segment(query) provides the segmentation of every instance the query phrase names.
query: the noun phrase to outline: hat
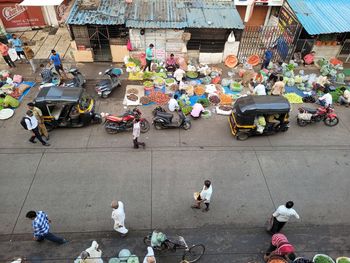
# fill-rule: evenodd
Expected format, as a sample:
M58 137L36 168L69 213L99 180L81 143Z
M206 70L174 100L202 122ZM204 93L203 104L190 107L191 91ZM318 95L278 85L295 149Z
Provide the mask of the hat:
M200 198L200 193L199 192L195 192L194 195L193 195L195 200L198 200L199 196Z

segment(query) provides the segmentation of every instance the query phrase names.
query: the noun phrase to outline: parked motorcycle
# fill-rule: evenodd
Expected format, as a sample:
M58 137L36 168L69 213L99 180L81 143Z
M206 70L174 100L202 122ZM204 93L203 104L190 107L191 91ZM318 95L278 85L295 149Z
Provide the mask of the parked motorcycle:
M123 131L127 131L132 130L133 126L133 122L136 117L140 117L140 132L143 133L147 132L150 128L150 124L149 123L145 118L141 118L142 113L139 109L135 108L133 110L129 110L126 112L121 116L120 116L105 114L105 121L104 126L107 133L111 134L115 134Z
M121 86L121 82L119 78L122 73L123 75L123 70L119 68L110 68L105 71L104 75L108 76L108 79L105 79L96 84L96 88L95 88L98 95L103 98L107 98L110 94L116 87Z
M339 122L339 120L336 114L335 112L334 114L334 109L329 106L327 107L319 107L318 109L314 109L305 107L302 107L298 109L299 113L297 117L297 124L302 127L306 126L307 124L311 124L311 123L323 121L324 122L326 126L330 126L331 127L336 126Z
M78 88L84 88L85 86L86 80L82 74L78 69L74 68L73 68L68 71L68 72L73 75L73 79L69 80L64 82L62 86L64 87L71 88L75 87Z
M153 123L154 127L159 130L161 129L178 128L182 128L186 130L190 129L191 127L191 123L190 119L186 117L180 109L178 110L177 111L179 117L179 121L177 122L173 122L173 119L174 115L170 113L167 113L163 108L159 106L153 110L153 116L154 114Z

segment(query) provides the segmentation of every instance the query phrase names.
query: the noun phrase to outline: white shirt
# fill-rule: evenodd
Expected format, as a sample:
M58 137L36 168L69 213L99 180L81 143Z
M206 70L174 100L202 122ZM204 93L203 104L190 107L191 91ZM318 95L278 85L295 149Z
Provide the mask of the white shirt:
M80 256L73 262L76 263L103 263L103 260L101 259L102 253L102 251L98 249L98 243L95 241L93 241L91 247L87 248L85 251L89 253L90 256L87 259L83 260Z
M28 130L32 130L35 129L38 125L38 121L34 115L31 117L27 115L26 114L25 122L27 126ZM29 117L30 121L28 119Z
M277 209L273 214L274 217L280 222L288 222L289 218L292 216L296 217L298 219L300 218L296 211L292 208L286 208L286 206L284 205L280 205Z
M200 196L202 200L207 200L203 202L208 203L209 203L211 198L212 192L212 185L210 185L210 186L207 190L206 188L205 190L206 186L203 186L203 188L201 192L200 191Z
M176 111L174 110L179 108L179 106L177 100L173 98L171 98L168 103L168 105L169 111L173 111L171 112Z
M326 107L330 105L332 105L332 95L329 93L324 94L321 98L320 96L319 100L323 100L325 101L325 105Z
M178 69L174 72L174 78L178 81L182 80L183 76L184 78L185 71L180 68Z
M139 137L140 135L140 122L134 122L133 127L133 139L135 139Z
M266 95L266 90L264 85L262 84L258 84L254 89L254 94L259 95Z
M153 248L149 246L150 247L147 247L148 252L145 257L143 261L143 263L148 263L147 259L149 259L147 258L153 256L154 258L154 253ZM155 260L154 262L156 262Z
M124 204L120 201L118 201L118 207L117 209L113 209L112 214L111 216L114 221L114 230L122 234L126 234L128 231L127 227L126 229L124 223L125 223L125 219Z

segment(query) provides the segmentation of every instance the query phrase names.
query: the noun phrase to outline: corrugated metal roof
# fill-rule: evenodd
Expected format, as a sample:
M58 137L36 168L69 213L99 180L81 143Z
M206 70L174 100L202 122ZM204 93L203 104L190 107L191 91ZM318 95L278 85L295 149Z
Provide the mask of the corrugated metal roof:
M219 1L201 1L197 0L190 2L185 2L188 27L191 28L225 28L229 29L234 28L239 29L243 29L244 27L243 23L239 14L233 2Z
M337 33L350 32L350 1L348 0L288 0L288 2L298 19L308 33L312 35L321 34Z
M177 8L177 4L182 1L176 0L133 0L132 4L129 4L127 13L126 18L126 27L137 28L183 28L187 26L186 17L186 13L181 9Z
M79 8L78 2L77 0L71 10L70 14L67 20L68 25L69 24L82 25L86 24L105 25L119 25L125 23L125 11L126 9L125 0L101 0L101 4L99 6L96 10L86 10Z

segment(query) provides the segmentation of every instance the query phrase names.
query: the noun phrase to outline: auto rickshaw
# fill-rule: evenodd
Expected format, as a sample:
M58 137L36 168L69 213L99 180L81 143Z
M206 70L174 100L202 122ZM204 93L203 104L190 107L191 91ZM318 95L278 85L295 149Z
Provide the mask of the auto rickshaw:
M239 140L246 140L249 136L258 135L270 135L280 131L284 132L288 130L289 126L289 119L290 105L287 99L281 96L244 96L235 101L232 112L228 119L232 134Z
M36 107L40 108L43 114L44 123L49 131L57 127L82 127L91 124L102 123L102 118L100 114L94 112L95 102L93 98L82 88L66 88L55 86L50 87L45 87L41 89L34 101Z

